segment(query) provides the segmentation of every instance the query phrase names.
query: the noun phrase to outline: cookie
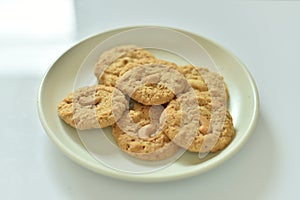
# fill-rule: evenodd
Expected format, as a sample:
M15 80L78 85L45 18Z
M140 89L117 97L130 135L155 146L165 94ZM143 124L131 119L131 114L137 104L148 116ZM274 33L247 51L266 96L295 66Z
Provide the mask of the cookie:
M201 152L199 153L215 152L224 149L231 141L234 136L234 129L231 116L227 108L227 96L223 78L219 75L204 68L197 69L192 66L185 66L178 69L187 79L193 89L193 92L183 94L176 99L171 101L166 108L163 115L164 121L163 130L168 137L178 145L192 152ZM195 94L199 107L191 106L182 100L191 98ZM189 124L189 121L193 122L197 117L198 124ZM185 118L190 117L190 115L196 116L193 119L186 120ZM184 112L185 108L189 112ZM195 79L195 83L191 82Z
M115 139L117 144L122 151L134 157L145 160L149 160L153 161L166 159L174 155L180 148L172 142L159 128L159 118L164 108L161 106L148 106L137 103L135 103L130 111L124 114L121 118L117 123L113 125L112 129L112 133Z
M208 104L204 106L200 106L198 111L200 114L198 121L199 125L190 126L181 122L183 117L181 110L180 105L177 99L171 101L166 108L164 114L165 121L163 128L164 133L175 143L180 146L192 152L198 152L203 153L212 152L216 152L223 149L230 143L234 136L234 130L231 116L227 109L223 114L214 116L216 117L215 124L220 124L215 129L211 127L212 116L211 112L211 106ZM193 132L194 129L197 132Z
M127 108L128 103L123 94L119 90L112 87L105 86L101 85L96 85L94 86L89 86L81 88L72 93L71 93L58 104L57 109L58 114L61 119L71 126L80 130L83 130L95 128L103 128L109 126L113 124L121 117L123 113Z
M94 73L100 84L103 84L109 86L115 86L116 82L118 79L123 68L127 66L129 64L133 62L136 62L142 59L148 60L152 60L156 58L152 54L146 50L136 46L132 45L124 45L126 46L121 46L113 48L101 54L98 61L95 66L94 69Z
M123 74L118 81L116 87L122 91L123 93L129 95L133 99L145 105L159 105L164 104L170 101L177 95L185 91L188 84L186 80L183 75L178 72L172 65L156 64L150 64L135 66L130 70Z

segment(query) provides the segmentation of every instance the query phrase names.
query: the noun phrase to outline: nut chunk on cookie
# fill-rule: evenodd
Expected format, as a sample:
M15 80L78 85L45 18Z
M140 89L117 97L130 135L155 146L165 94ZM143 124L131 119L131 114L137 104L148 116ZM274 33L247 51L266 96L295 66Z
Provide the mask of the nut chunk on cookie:
M127 101L122 93L118 89L111 87L100 85L93 86L89 86L81 88L70 94L60 102L57 108L58 116L68 124L80 130L83 130L95 128L103 128L109 126L113 124L121 117L123 113L127 108Z
M179 150L178 146L173 143L159 128L159 119L162 112L164 108L161 106L148 106L137 103L135 103L133 107L129 112L125 112L121 118L117 123L113 125L112 133L117 143L121 150L130 155L139 159L155 161L156 160L162 160L168 158L172 156Z

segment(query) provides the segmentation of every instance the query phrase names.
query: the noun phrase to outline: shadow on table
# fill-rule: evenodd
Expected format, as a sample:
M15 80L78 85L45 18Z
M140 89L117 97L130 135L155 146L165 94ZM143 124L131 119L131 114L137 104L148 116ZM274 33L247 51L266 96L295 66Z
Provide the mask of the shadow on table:
M137 199L150 200L165 198L169 199L194 198L215 200L224 199L239 199L248 200L259 199L269 185L272 178L275 174L278 159L275 158L277 148L272 134L273 130L269 126L266 116L262 114L258 122L256 130L248 142L239 153L218 167L205 173L191 178L178 181L152 184L127 182L118 180L102 176L87 170L79 166L64 156L55 149L54 145L49 144L48 139L45 146L45 152L49 162L47 165L57 187L63 194L69 196L71 200L87 199L98 199L102 197L111 197L111 199Z

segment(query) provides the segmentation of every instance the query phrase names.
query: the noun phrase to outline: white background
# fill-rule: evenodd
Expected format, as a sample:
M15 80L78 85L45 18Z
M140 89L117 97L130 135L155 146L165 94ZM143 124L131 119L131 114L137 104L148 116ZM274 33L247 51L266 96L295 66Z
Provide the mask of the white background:
M120 1L115 0L103 1L74 1L69 0L41 1L6 1L0 0L0 85L1 97L0 102L1 110L0 121L1 125L0 138L0 199L58 199L82 200L87 199L141 199L145 200L162 199L208 199L213 200L226 199L230 200L241 199L251 200L255 199L266 200L300 199L299 185L300 181L300 161L299 157L300 147L299 113L300 97L299 93L300 79L300 2L294 1L239 1L225 3L193 1L156 0L148 1L134 0ZM91 34L130 25L161 25L183 29L210 38L230 50L246 64L257 84L261 102L260 117L255 132L240 152L217 168L191 178L167 183L144 184L120 181L102 176L89 171L75 164L60 152L48 138L40 125L36 109L36 101L37 91L43 74L55 59L73 44Z

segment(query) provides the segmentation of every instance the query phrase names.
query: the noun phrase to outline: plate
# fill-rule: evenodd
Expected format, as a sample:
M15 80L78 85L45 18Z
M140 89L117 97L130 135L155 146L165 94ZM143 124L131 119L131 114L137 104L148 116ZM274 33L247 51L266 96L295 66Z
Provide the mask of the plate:
M235 154L245 143L255 128L259 107L259 98L255 83L246 67L233 55L227 50L221 46L210 40L201 36L181 30L163 27L126 27L101 33L83 40L64 53L49 69L46 73L43 79L39 90L38 101L38 111L41 122L47 134L62 152L77 163L93 171L103 175L125 180L147 182L151 182L168 181L176 179L186 178L204 172L217 166ZM229 108L232 115L236 131L235 137L229 146L219 153L211 154L201 159L194 153L185 152L179 159L164 167L145 173L132 173L116 169L100 162L86 148L78 132L61 121L57 115L56 110L57 104L74 88L88 84L92 84L96 81L91 71L94 62L96 58L97 53L101 52L101 48L108 47L113 44L107 42L112 38L121 34L127 33L133 30L141 30L144 29L161 29L156 31L161 41L154 40L151 44L140 44L144 47L145 45L155 56L182 64L187 62L196 63L198 58L202 58L201 51L195 54L196 50L193 49L193 43L197 44L203 48L212 60L207 59L205 66L216 66L216 70L223 76L227 85L230 97ZM163 38L163 32L163 31L172 31L183 36L191 39L191 43L185 43L171 47L174 44L178 44L178 39L174 40L174 37ZM186 49L193 50L188 53L198 56L176 56L183 54L180 52L166 51L164 45L169 45L168 49L170 48L178 51ZM169 38L177 42L161 44ZM136 38L140 38L140 42L145 41L145 36ZM118 44L118 40L115 37L114 44ZM126 37L126 40L130 41L130 37ZM107 129L105 133L110 132ZM111 155L110 151L107 155ZM138 40L135 41L139 44Z

